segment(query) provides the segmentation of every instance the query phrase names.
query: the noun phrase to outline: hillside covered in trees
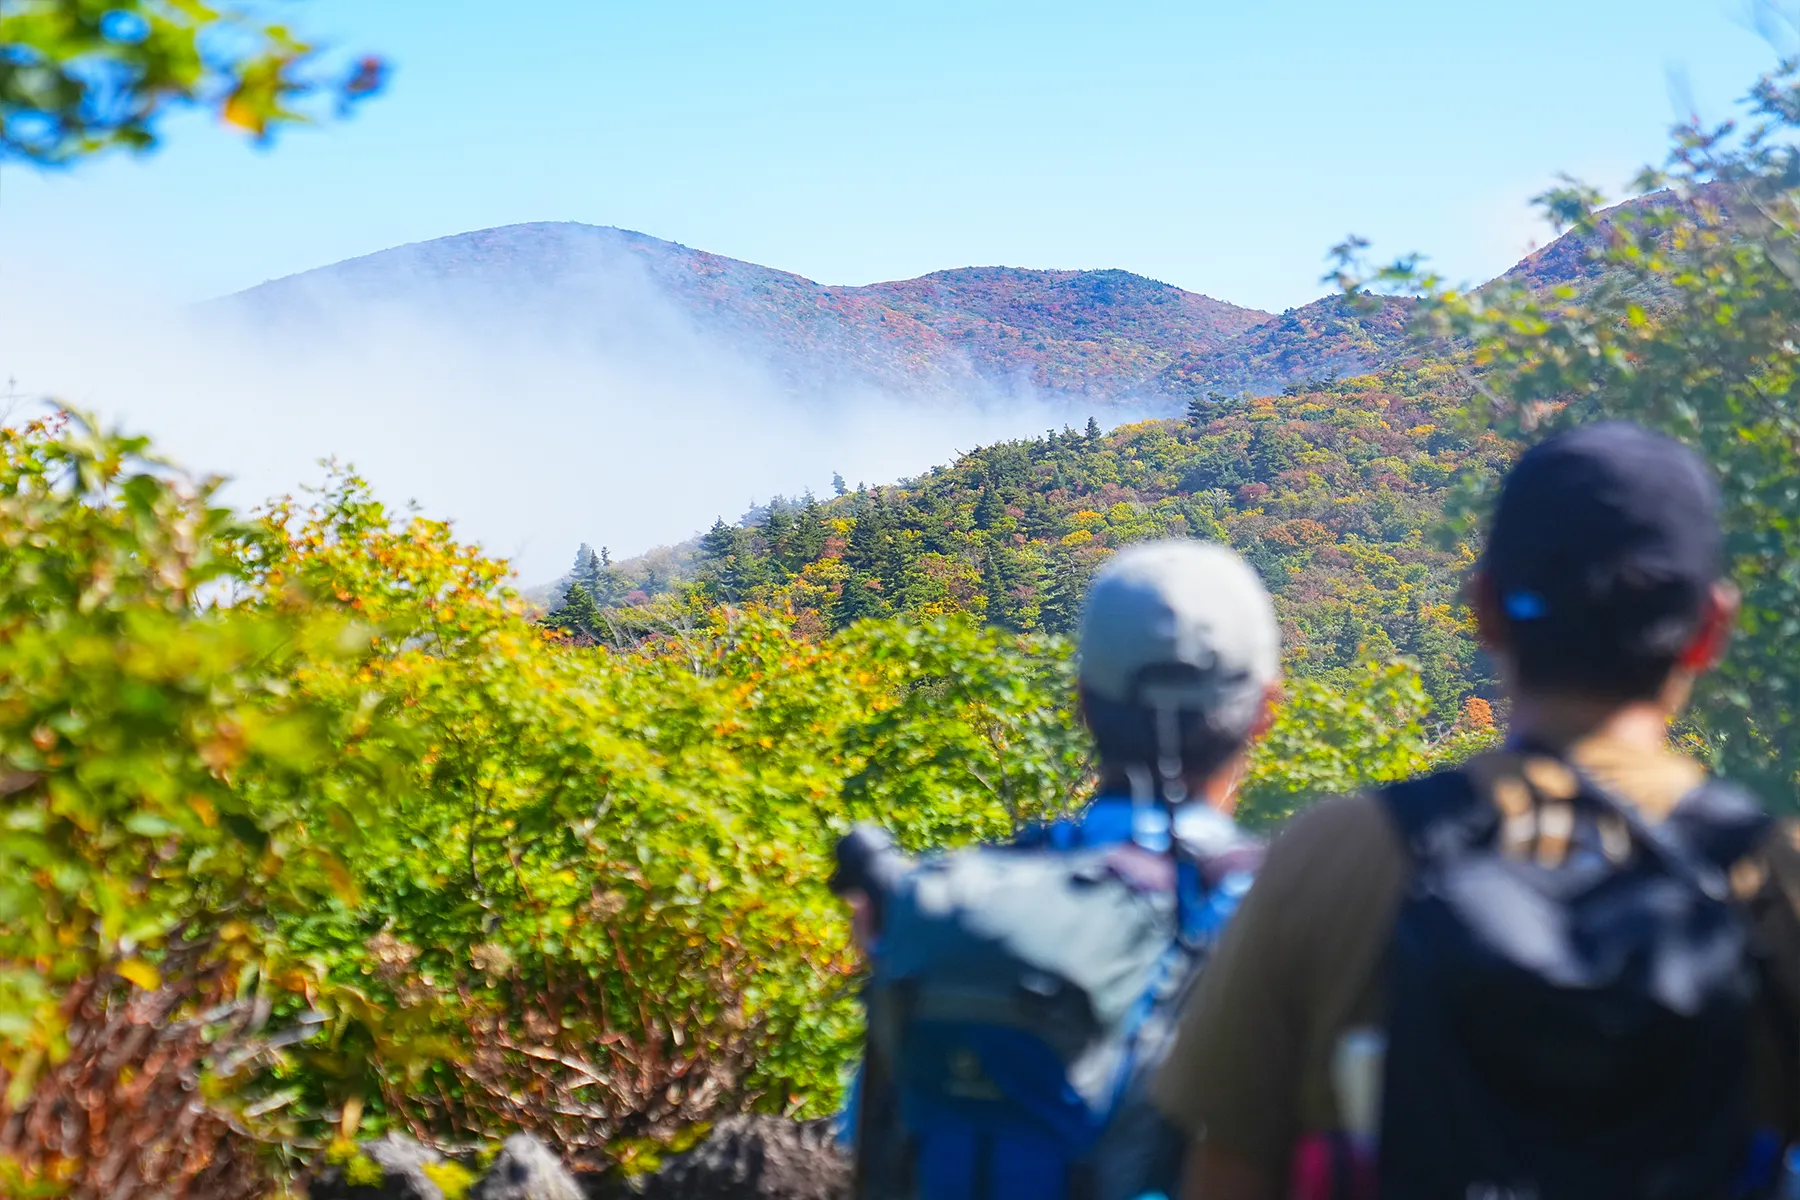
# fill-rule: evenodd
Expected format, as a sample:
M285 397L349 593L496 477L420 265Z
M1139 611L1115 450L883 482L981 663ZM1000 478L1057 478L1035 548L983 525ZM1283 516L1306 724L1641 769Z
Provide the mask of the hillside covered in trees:
M1332 672L1361 660L1406 656L1417 663L1437 710L1451 714L1470 698L1491 699L1495 682L1471 640L1456 596L1473 551L1445 528L1457 499L1495 477L1516 445L1479 418L1469 342L1423 329L1414 297L1330 296L1225 336L1158 344L1168 359L1155 373L1157 395L1186 397L1184 417L1133 422L1107 432L1099 422L975 449L916 478L820 497L777 497L732 523L721 518L691 542L620 563L586 545L548 598L551 622L583 638L623 645L716 605L757 605L785 614L796 630L811 637L877 616L962 614L1019 633L1072 634L1086 581L1113 550L1152 537L1206 537L1230 542L1262 572L1286 624L1290 665L1301 674ZM1676 298L1664 274L1633 272L1618 258L1631 245L1665 246L1669 220L1691 220L1717 189L1701 188L1685 200L1663 190L1598 214L1472 294L1496 305L1568 304L1620 294L1631 305L1667 306ZM1016 316L1031 303L994 309L999 283L1020 287L1029 272L946 272L904 285L875 285L915 299L946 294Z
M1386 372L1260 398L1194 401L1186 418L1140 422L1104 434L1097 423L976 450L917 479L828 498L777 499L738 524L716 523L677 567L647 561L615 565L584 546L555 619L585 636L615 641L681 605L756 604L786 614L798 631L820 634L876 616L965 614L1010 631L1072 633L1087 579L1119 546L1154 537L1206 537L1230 542L1258 567L1276 594L1294 663L1304 671L1343 667L1363 657L1413 656L1438 704L1452 713L1466 696L1487 693L1489 682L1458 616L1456 593L1468 551L1440 545L1435 533L1458 478L1498 470L1510 451L1498 436L1468 431L1458 419L1466 391L1446 365Z

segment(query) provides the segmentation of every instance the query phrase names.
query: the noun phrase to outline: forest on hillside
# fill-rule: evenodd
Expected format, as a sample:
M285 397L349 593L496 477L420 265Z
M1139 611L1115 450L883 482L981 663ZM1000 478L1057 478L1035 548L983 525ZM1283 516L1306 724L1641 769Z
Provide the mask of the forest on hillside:
M645 579L646 563L615 564L583 546L550 619L580 637L618 644L684 610L748 604L781 614L801 634L818 635L873 617L962 615L1009 631L1069 635L1074 631L1087 581L1109 554L1124 544L1159 537L1200 537L1231 543L1258 569L1277 597L1293 668L1310 675L1404 655L1417 665L1437 710L1451 719L1470 697L1495 698L1493 683L1472 641L1457 594L1472 556L1466 542L1444 537L1443 518L1458 481L1495 475L1511 457L1508 440L1464 420L1471 391L1450 364L1435 361L1342 381L1290 386L1277 395L1193 400L1186 418L1140 422L1104 434L1097 424L976 450L915 480L829 498L776 499L741 524L714 523L681 569Z

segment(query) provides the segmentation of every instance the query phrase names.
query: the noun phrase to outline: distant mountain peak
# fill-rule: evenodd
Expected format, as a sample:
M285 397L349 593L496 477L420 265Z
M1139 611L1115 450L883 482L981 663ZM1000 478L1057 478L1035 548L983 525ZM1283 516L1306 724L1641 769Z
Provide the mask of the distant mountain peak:
M955 395L974 389L1018 391L1093 405L1170 408L1211 393L1274 392L1294 383L1378 369L1409 353L1406 300L1360 309L1331 296L1278 315L1235 305L1122 269L1045 269L995 265L951 268L908 279L854 286L832 285L630 230L571 222L526 222L408 244L263 284L223 302L264 325L356 321L362 306L397 307L479 331L501 321L522 321L580 338L629 337L647 304L659 303L696 335L770 367L794 391L826 394L843 385ZM1514 271L1533 281L1584 278L1586 257L1579 239L1564 238L1534 253Z

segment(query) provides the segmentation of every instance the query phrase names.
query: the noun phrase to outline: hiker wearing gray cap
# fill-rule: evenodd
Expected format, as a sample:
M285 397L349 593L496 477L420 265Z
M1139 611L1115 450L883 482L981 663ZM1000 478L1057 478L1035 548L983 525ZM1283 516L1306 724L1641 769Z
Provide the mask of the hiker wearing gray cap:
M841 842L832 887L853 906L870 962L867 1044L851 1118L860 1198L1027 1196L1047 1200L1128 1200L1175 1191L1186 1137L1149 1102L1149 1083L1171 1040L1174 1018L1204 958L1259 866L1263 847L1229 820L1248 745L1267 728L1279 683L1279 632L1271 602L1251 568L1224 546L1170 540L1124 549L1094 578L1085 607L1079 642L1079 707L1095 741L1101 787L1078 818L1020 830L1012 842L914 858L898 853L883 830L861 826Z
M1079 640L1081 709L1100 756L1103 796L1109 792L1143 799L1149 787L1172 807L1198 797L1225 814L1235 808L1235 791L1248 746L1267 729L1280 681L1280 634L1270 597L1253 570L1235 552L1219 544L1164 540L1129 548L1117 555L1094 580L1083 616Z

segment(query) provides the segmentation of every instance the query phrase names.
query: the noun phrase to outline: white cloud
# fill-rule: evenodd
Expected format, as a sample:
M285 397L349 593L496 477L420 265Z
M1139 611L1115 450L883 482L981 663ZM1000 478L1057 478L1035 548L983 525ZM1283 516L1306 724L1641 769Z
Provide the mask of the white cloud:
M0 294L0 381L15 375L21 391L53 394L155 438L164 451L191 469L232 476L227 498L245 507L320 479L319 459L333 456L355 465L390 503L412 500L515 565L525 583L543 582L565 570L579 541L609 545L618 557L677 540L775 493L828 492L833 470L854 482L886 482L950 459L956 450L1087 418L1085 413L1012 391L901 394L845 385L808 398L795 395L768 370L697 331L640 276L620 270L596 285L585 335L534 317L455 320L433 307L354 304L328 291L315 294L328 320L308 332L266 336L238 327L212 308L171 312L96 279L91 286L36 286L14 274Z

